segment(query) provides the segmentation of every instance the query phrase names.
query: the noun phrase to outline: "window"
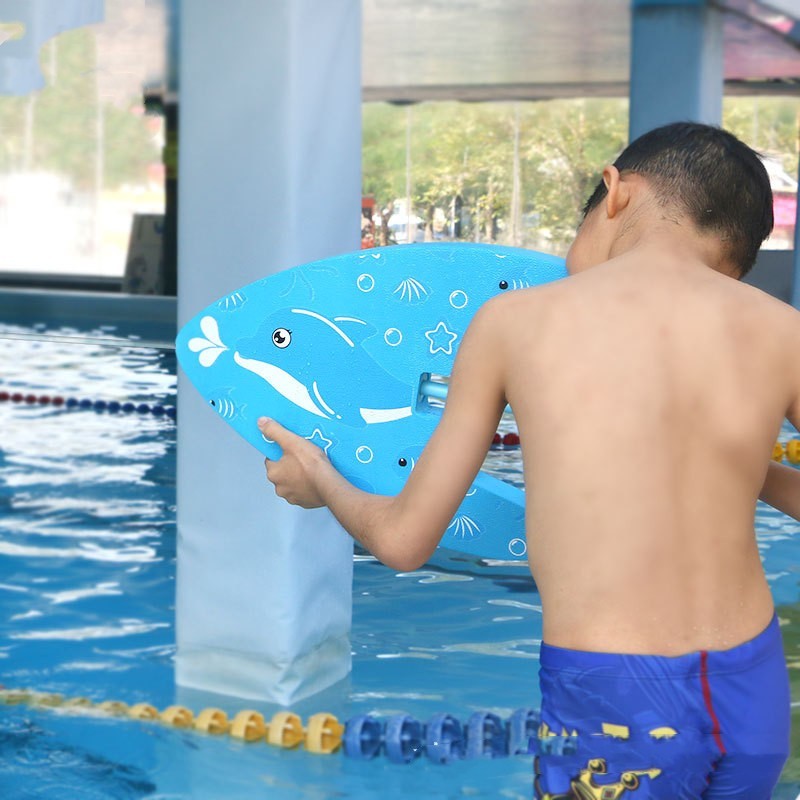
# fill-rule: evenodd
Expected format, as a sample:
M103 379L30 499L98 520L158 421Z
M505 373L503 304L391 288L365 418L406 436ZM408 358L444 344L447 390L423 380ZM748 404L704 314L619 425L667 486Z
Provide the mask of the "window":
M144 113L144 87L162 85L165 80L167 10L163 2L60 0L58 13L40 7L40 0L16 5L23 18L0 23L0 208L0 274L13 274L118 278L123 275L134 213L163 214L165 203L163 159L164 122L161 116Z

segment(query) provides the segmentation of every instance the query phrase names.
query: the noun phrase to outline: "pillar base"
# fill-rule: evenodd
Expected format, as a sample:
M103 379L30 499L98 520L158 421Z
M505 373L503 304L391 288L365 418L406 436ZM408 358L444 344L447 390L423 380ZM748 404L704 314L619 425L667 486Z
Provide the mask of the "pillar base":
M325 639L315 650L298 657L281 661L263 655L215 649L204 645L195 647L185 643L181 647L176 658L176 676L178 684L184 687L219 694L229 694L236 697L276 703L287 706L320 692L347 676L351 668L351 654L349 636Z

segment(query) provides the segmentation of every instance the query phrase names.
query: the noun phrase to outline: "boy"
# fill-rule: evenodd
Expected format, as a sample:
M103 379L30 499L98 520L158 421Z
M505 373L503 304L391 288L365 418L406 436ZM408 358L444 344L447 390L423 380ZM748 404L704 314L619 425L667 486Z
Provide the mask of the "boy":
M724 130L684 122L657 129L636 140L604 171L567 258L570 279L496 297L478 311L459 348L442 420L398 497L363 494L338 475L319 448L264 419L261 431L282 446L284 456L267 464L267 476L286 500L307 507L327 505L352 536L390 567L411 571L428 559L483 461L506 402L513 408L521 436L526 488L529 564L542 599L544 632L541 653L542 722L534 788L538 798L741 798L767 800L787 757L790 706L787 674L778 625L753 534L754 509L759 495L791 514L800 511L800 473L768 465L784 417L800 426L800 313L740 281L772 227L772 197L766 173L756 154Z

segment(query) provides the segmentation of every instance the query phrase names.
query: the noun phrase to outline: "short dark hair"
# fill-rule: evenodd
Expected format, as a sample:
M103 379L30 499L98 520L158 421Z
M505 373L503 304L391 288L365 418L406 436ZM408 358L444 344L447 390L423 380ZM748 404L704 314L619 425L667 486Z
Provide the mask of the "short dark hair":
M680 122L657 128L639 137L624 150L613 164L622 175L626 172L640 174L649 181L662 207L672 206L685 213L700 230L718 234L726 249L726 254L736 265L743 276L751 269L761 244L769 235L773 226L773 200L768 174L758 154L730 133L717 127L698 123ZM608 191L601 180L584 207L584 217L601 203Z

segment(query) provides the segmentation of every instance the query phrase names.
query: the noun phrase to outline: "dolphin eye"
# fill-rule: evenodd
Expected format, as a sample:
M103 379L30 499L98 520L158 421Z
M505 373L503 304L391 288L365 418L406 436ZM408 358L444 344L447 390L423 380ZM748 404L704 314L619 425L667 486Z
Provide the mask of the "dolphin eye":
M284 328L277 328L272 334L272 341L275 346L281 349L288 347L291 342L291 331Z
M407 461L405 458L401 457L398 461L398 466L403 467L407 466Z

